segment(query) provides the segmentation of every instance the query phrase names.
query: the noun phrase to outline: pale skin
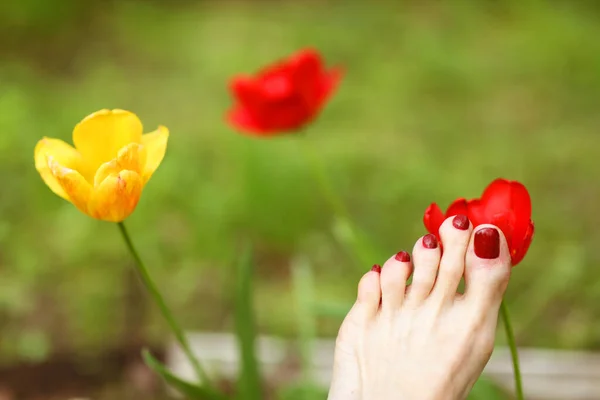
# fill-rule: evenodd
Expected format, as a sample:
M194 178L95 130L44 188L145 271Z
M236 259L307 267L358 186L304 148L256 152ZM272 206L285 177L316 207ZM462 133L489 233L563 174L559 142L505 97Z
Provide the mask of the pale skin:
M357 300L341 326L336 342L333 377L328 400L464 400L487 364L493 350L499 308L510 277L511 265L509 251L502 232L491 225L481 225L474 229L468 221L458 228L452 216L441 225L440 234L443 250L419 239L413 248L411 260L406 261L408 254L393 256L386 261L379 272L377 268L366 273L359 283ZM498 231L499 246L491 250L483 248L481 237L490 232L489 227ZM462 277L466 280L464 294L456 292ZM478 243L477 251L473 248L476 235ZM412 274L413 282L407 286L407 280Z

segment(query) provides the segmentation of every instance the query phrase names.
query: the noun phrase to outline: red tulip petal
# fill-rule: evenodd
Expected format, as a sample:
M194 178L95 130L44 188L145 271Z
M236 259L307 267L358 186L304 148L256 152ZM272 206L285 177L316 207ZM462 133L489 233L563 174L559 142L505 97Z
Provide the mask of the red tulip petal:
M272 135L295 129L301 125L307 118L307 111L300 101L300 106L294 106L291 102L296 101L292 98L286 100L294 92L287 77L273 74L269 77L264 77L257 81L244 77L238 77L232 80L230 86L238 101L239 105L228 117L229 122L247 133L259 134L263 136L267 134Z
M289 86L298 89L310 84L314 88L323 70L321 58L320 54L316 50L310 49L303 49L286 58L283 58L265 67L256 74L256 80L259 82L274 80L285 80Z
M528 191L526 187L521 183L517 181L511 181L511 197L513 208L518 217L530 217L532 212L531 199Z
M251 78L240 76L231 80L230 87L238 103L232 112L228 116L229 122L248 132L264 134L277 134L296 131L312 121L318 114L325 100L334 90L341 78L341 72L335 70L330 73L325 70L320 53L313 48L305 48L262 69Z
M481 197L481 203L485 210L485 215L488 220L492 218L496 214L504 212L511 209L511 182L505 179L500 178L493 181L484 191Z
M435 235L439 236L439 228L444 220L444 215L439 207L436 203L432 203L426 210L424 214L423 221L425 226L429 233L435 234Z
M269 65L265 66L261 69L254 75L256 80L259 81L263 79L275 76L281 75L285 76L289 74L290 70L297 62L295 59L296 54L289 57L279 59Z
M484 223L488 223L490 221L486 219L485 210L483 205L479 199L472 199L467 202L468 216L474 227L475 227Z
M268 136L276 134L264 126L251 115L248 110L242 107L238 107L230 111L227 115L227 121L232 125L237 128L242 132L258 136Z
M466 199L462 198L458 198L460 199L455 200L448 208L445 214L445 218L456 215L461 214L468 216L468 205Z
M233 78L230 82L230 89L232 93L238 101L238 102L247 107L251 107L259 105L263 102L260 91L260 86L254 79L243 76L239 76Z
M532 208L530 196L525 186L519 182L513 181L511 184L511 208L514 215L514 231L515 237L523 238L528 230L531 219Z
M296 89L288 77L282 74L278 74L263 78L260 82L260 89L263 101L267 101L272 103L277 102L284 102L296 93Z
M514 233L512 221L512 215L509 210L505 212L494 215L488 223L496 226L501 229L505 237L512 256L513 252L515 248L513 241Z
M296 86L301 87L306 85L315 87L314 86L320 79L324 72L323 64L321 56L315 49L306 49L300 51L293 56L290 61L293 82Z
M524 237L520 239L520 245L514 256L512 258L512 265L514 266L518 264L522 260L526 254L529 248L532 241L534 235L535 229L533 221L529 221L529 223Z
M312 120L314 116L309 112L311 111L301 107L291 108L282 108L277 109L269 119L269 124L275 129L283 132L284 131L290 132L297 131Z
M311 111L311 115L317 114L325 102L333 93L337 87L343 75L343 70L340 68L334 68L329 71L325 71L321 55L313 49L307 49L297 56L297 62L293 79L297 90L301 93L306 105Z
M515 256L515 251L521 247L520 241L524 238L531 218L531 200L528 192L525 186L516 181L510 181L503 179L497 179L486 188L482 197L482 203L485 209L485 215L487 219L497 213L504 213L508 212L512 215L509 220L512 240L511 247L511 256Z

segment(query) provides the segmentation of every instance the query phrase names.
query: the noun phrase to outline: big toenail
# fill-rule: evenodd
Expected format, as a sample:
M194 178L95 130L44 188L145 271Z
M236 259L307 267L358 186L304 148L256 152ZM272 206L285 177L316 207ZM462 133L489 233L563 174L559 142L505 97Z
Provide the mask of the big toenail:
M475 233L474 242L474 251L477 257L485 259L494 259L499 257L500 251L500 239L499 232L494 228L483 228Z
M405 251L400 251L395 255L395 259L398 261L403 262L409 262L410 260L410 254Z
M376 271L374 272L380 273L381 271L381 266L377 264L374 264L371 269L371 271Z
M438 242L436 236L433 234L427 234L429 235L425 235L422 239L422 243L424 247L430 249L434 249L438 246Z
M453 219L452 223L454 227L460 230L467 230L469 227L469 220L467 216L462 214L457 214Z

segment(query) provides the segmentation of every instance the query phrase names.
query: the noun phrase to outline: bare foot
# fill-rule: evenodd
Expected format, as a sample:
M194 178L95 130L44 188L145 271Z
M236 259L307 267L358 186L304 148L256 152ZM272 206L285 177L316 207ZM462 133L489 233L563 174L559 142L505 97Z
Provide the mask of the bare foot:
M401 252L387 260L380 272L376 266L360 280L357 301L343 322L336 343L333 378L328 400L458 400L466 397L488 361L493 349L499 307L510 277L511 268L509 251L502 231L491 225L480 225L475 231L465 216L456 216L446 220L439 231L443 245L443 257L435 236L429 234L419 239L413 249L414 269L407 252ZM465 294L456 293L462 276L466 278ZM406 281L414 270L412 284L407 286Z

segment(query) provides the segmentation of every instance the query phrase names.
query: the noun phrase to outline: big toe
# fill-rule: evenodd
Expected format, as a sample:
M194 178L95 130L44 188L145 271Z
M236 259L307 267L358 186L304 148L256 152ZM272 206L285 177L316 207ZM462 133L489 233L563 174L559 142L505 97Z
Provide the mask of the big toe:
M500 304L507 287L511 271L511 259L507 242L501 230L492 225L479 225L471 236L466 258L465 282L466 286L465 293L465 299L476 304L484 310L489 310L490 307L497 308Z

